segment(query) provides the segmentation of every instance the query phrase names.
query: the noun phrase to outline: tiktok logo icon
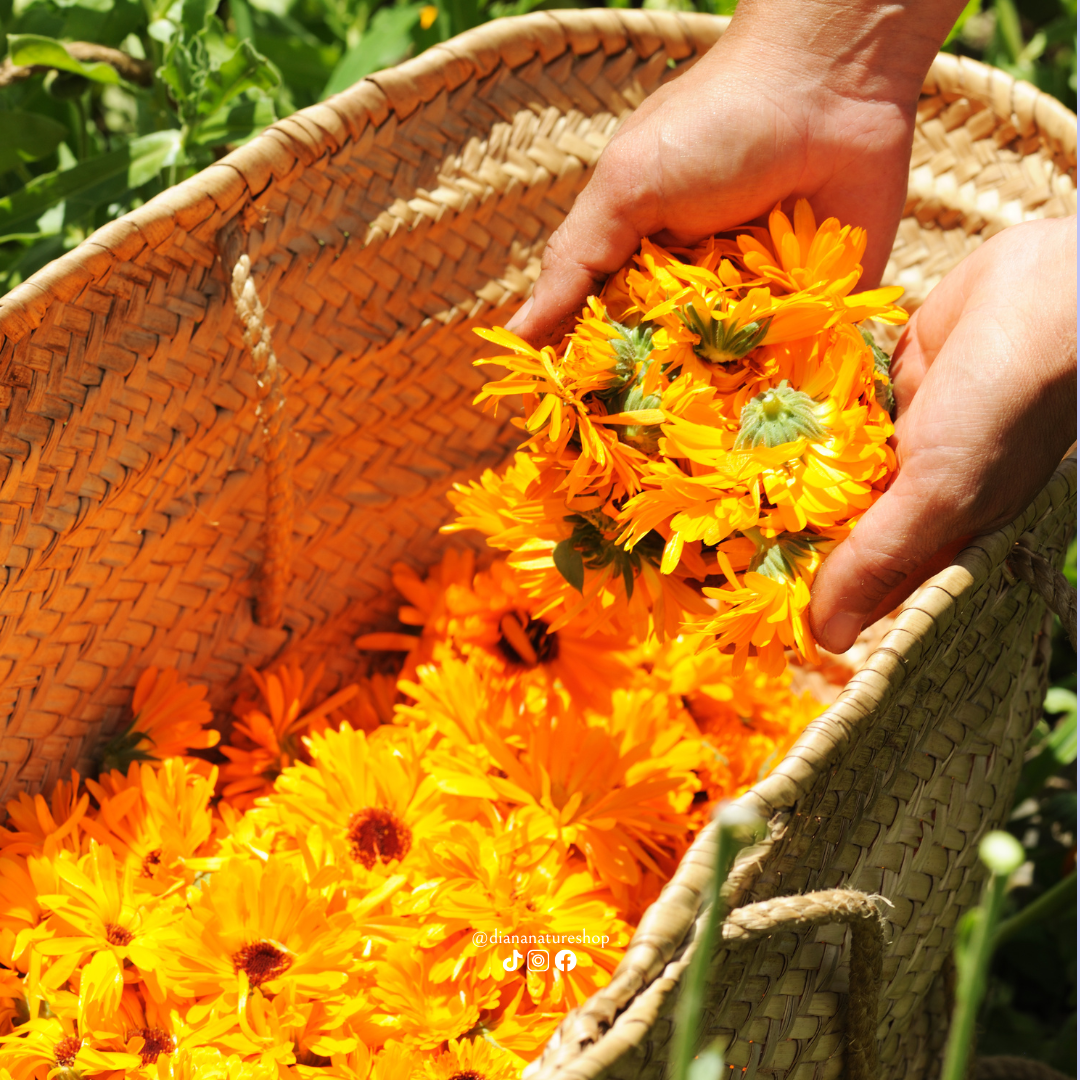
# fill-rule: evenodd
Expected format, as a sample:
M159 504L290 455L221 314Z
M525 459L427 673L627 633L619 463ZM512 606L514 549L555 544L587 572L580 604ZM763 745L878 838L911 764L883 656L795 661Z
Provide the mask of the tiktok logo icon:
M504 968L507 972L512 972L517 970L520 966L524 956L515 948L511 957L504 959L502 963Z

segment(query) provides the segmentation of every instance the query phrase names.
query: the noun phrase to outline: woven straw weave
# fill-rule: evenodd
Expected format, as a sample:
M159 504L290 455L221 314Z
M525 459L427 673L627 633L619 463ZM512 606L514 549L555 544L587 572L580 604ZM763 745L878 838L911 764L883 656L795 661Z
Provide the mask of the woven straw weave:
M120 722L136 676L148 664L176 666L223 702L244 664L326 658L328 688L363 662L349 644L357 632L385 625L395 605L387 571L403 556L420 567L436 558L448 484L504 460L518 433L470 407L480 382L472 327L504 320L530 289L545 240L562 219L620 119L663 81L677 77L723 33L725 19L628 10L539 13L486 25L279 123L249 145L98 233L0 301L0 797L47 786L73 766L90 769L96 745ZM879 1032L884 1076L922 1076L935 1051L941 967L952 923L980 886L973 843L1006 812L1025 737L1041 702L1047 642L1043 603L1005 565L1015 539L1058 561L1075 507L1075 466L1066 466L1019 522L972 548L920 595L842 697L747 801L772 818L772 838L738 865L735 903L837 886L880 893L889 900ZM985 237L1013 222L1075 209L1075 117L1048 97L980 64L939 56L924 87L907 210L887 273L917 305L942 274ZM728 1058L754 1076L825 1079L843 1073L848 932L839 924L727 943L716 964L709 1026L733 1040ZM534 1073L546 1077L661 1077L670 1030L671 989L689 954L712 834L703 835L644 922L614 983L565 1024Z

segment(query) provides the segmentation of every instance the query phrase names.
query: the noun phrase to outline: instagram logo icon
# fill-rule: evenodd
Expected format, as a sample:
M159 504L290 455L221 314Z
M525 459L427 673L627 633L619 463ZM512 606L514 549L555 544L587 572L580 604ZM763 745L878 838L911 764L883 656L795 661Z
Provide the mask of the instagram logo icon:
M539 972L548 970L550 965L550 956L548 952L544 950L531 950L527 953L526 964L529 971Z

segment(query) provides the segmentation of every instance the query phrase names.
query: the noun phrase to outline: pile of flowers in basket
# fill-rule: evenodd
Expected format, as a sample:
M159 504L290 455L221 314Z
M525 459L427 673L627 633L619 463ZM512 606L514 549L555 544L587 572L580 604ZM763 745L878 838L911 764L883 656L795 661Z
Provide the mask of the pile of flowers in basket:
M458 525L478 525L507 556L485 561L453 548L424 576L400 564L392 580L404 599L397 630L360 637L370 674L328 695L321 674L286 663L249 677L227 724L216 724L204 692L169 671L145 670L134 691L130 724L105 747L99 775L59 782L49 797L23 795L9 803L0 838L0 1080L330 1078L346 1080L511 1080L541 1048L563 1016L609 980L645 907L656 897L717 800L740 794L781 758L821 705L783 670L783 645L810 653L803 618L806 575L889 477L888 416L873 353L851 324L868 313L896 317L885 296L847 296L858 275L859 232L826 225L816 232L799 210L793 230L774 215L773 235L711 242L684 263L651 246L595 300L563 353L534 352L499 330L492 336L515 347L511 376L486 392L525 394L531 443L506 473L457 491ZM728 584L710 584L712 559Z

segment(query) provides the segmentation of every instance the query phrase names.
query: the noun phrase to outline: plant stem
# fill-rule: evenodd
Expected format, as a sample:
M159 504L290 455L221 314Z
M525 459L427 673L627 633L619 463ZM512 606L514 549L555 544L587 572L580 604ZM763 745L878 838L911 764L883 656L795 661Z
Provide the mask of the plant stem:
M995 939L995 932L1000 916L1008 875L992 874L984 892L982 903L973 913L973 924L969 939L956 947L957 982L956 997L949 1033L941 1080L965 1080L974 1036L975 1021L986 989L986 979Z
M1053 886L1016 914L1000 923L993 937L992 948L996 948L1000 944L1031 924L1049 917L1071 902L1075 902L1077 877L1076 871L1073 872Z
M709 907L676 1007L673 1051L669 1067L671 1080L686 1080L699 1037L708 975L726 906L720 894L736 854L749 841L745 836L745 826L750 822L746 815L732 808L718 815L716 860L706 896Z

